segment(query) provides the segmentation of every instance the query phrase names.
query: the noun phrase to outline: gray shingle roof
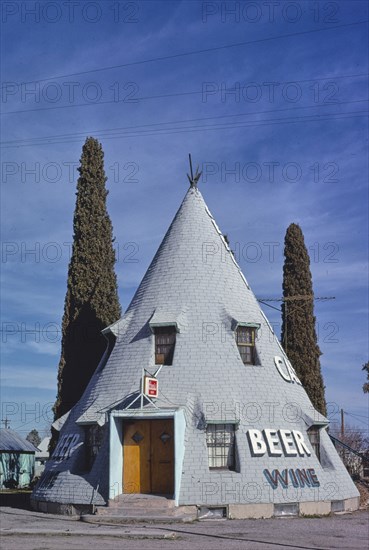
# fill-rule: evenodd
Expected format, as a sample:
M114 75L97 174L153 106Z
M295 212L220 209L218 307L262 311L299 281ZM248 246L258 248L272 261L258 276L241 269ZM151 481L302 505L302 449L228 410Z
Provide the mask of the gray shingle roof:
M186 403L187 395L196 389L205 400L246 402L254 398L265 402L265 388L268 383L286 394L286 401L303 402L306 411L313 409L304 389L297 384L285 384L274 366L274 355L286 356L279 342L221 233L199 190L190 187L155 256L122 319L109 328L118 337L115 347L104 369L97 369L83 397L74 410L74 419L94 421L108 408L139 388L142 367L154 369L155 360L150 324L152 320L176 322L179 329L173 363L173 368L163 368L159 376L162 396L159 406L167 406L172 402L177 403L181 395L181 404ZM234 330L238 322L250 322L261 325L258 334L258 353L261 367L249 367L246 372L235 343Z
M0 451L13 451L36 452L38 449L34 445L22 437L14 431L10 429L0 429Z

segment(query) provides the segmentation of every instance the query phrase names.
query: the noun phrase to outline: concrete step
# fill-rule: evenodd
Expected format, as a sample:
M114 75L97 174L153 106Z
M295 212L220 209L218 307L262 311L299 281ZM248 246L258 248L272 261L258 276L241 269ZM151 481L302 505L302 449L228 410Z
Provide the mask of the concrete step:
M187 523L195 521L197 519L196 515L161 515L148 514L132 515L97 515L99 514L92 515L86 514L81 516L81 521L82 521L99 525L120 525L142 523L158 523L162 524L183 523Z
M110 500L107 506L98 506L94 515L89 517L95 518L93 522L106 521L120 522L124 523L144 521L149 522L188 521L192 521L197 519L197 506L175 506L175 501L170 497L161 495L123 494L113 500Z
M97 507L96 514L105 516L112 515L123 515L121 516L130 515L143 515L147 514L156 515L167 515L176 514L175 509L161 508L157 508L153 509L149 508L139 508L128 506L122 506L118 507Z
M114 509L107 507L97 507L95 515L105 517L116 516L120 516L124 517L129 516L141 517L148 516L159 516L173 517L189 515L191 516L197 517L197 507L180 507L173 509L157 509L153 510L147 509L136 509L129 507L125 507Z
M163 515L168 516L189 515L197 515L197 507L178 507L169 509L167 508L161 508L155 509L145 508L123 507L116 508L106 507L96 507L96 515L101 516L133 516L131 515L138 516L152 515L159 516Z
M152 510L163 509L170 509L175 507L175 501L170 497L159 495L149 495L123 494L109 501L108 507L111 508L131 507L135 509L148 509Z

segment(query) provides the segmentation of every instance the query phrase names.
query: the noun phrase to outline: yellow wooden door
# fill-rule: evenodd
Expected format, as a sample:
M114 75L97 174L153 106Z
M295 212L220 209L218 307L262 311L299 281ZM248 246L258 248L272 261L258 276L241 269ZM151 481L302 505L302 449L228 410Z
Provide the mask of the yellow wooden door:
M123 431L123 493L151 493L150 442L150 421L146 420L131 421L124 422Z
M173 420L149 420L125 421L123 427L123 493L142 493L165 494L173 494L174 490L174 435Z
M151 458L151 479L152 493L157 494L168 494L172 495L174 491L174 437L173 420L168 419L156 420L152 421L151 430L151 445L152 449Z

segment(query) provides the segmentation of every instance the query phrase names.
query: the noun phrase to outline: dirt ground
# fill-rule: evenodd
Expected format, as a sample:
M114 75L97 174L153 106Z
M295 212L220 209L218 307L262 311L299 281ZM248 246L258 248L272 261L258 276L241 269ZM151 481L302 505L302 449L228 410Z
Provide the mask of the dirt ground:
M355 484L360 494L360 506L363 507L369 507L369 483L357 482Z
M212 520L183 524L142 524L124 525L90 524L62 516L56 516L38 513L23 509L4 506L0 509L1 550L90 550L94 549L113 550L124 548L124 550L221 550L225 549L236 550L289 550L293 549L316 550L354 550L369 549L369 518L366 509L351 514L337 515L321 518L277 518L265 520Z

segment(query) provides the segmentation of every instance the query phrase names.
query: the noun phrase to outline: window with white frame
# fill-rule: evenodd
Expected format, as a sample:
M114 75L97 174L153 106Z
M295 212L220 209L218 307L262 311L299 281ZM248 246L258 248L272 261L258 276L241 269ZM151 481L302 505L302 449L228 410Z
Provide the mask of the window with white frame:
M208 424L206 431L206 440L208 452L208 463L210 469L222 469L235 470L235 425L228 423L226 424Z
M256 357L255 340L256 328L247 326L238 326L236 332L236 337L238 349L242 360L244 364L248 364L253 365L256 363Z

